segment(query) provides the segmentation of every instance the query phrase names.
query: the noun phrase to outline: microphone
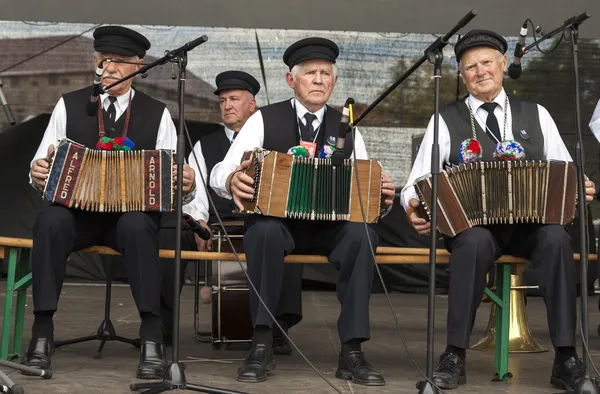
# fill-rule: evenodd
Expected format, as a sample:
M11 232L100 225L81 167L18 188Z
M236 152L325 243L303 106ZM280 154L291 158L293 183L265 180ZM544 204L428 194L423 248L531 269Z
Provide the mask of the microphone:
M191 216L188 214L183 214L183 218L188 224L193 232L197 234L200 238L204 240L208 240L212 237L210 231L203 226Z
M335 150L331 156L333 166L339 166L343 164L344 154L345 138L347 133L349 129L349 117L350 115L349 106L354 103L354 98L348 98L345 103L342 111L342 115Z
M516 79L520 77L522 73L521 59L524 54L523 50L528 29L527 28L527 20L521 28L519 39L515 47L513 63L509 67L508 72L509 78Z
M1 102L5 112L8 121L11 126L15 125L16 123L14 116L8 103L3 93L2 89L3 85L1 79L0 80L0 102Z
M96 69L94 77L94 82L90 99L86 106L86 112L88 116L95 116L97 113L97 106L98 96L105 90L100 85L102 80L103 70L103 66L104 60L102 60Z

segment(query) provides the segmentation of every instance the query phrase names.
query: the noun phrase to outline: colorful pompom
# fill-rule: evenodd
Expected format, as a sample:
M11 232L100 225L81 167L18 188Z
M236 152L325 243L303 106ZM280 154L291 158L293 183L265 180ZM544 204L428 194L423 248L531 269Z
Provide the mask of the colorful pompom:
M327 145L326 145L319 151L318 158L325 159L331 158L332 153L335 151L335 148L331 146Z
M308 157L308 153L307 149L301 146L295 146L291 148L290 148L287 153L288 154L295 156L302 157Z
M113 139L108 137L101 137L98 141L96 145L96 149L101 150L113 150Z
M482 151L481 146L477 140L478 139L470 138L464 141L459 145L458 152L459 159L460 163L466 163L480 160L482 156Z
M133 149L135 145L134 144L128 137L118 137L114 139L114 141L113 150L122 151L129 151Z
M504 161L508 161L523 160L525 157L524 149L519 143L512 140L508 140L497 144L494 153L494 158L498 160Z

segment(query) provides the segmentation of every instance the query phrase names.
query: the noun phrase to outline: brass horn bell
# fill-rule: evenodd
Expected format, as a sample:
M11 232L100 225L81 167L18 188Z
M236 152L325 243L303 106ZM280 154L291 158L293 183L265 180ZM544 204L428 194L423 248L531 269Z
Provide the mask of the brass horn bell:
M509 324L509 353L537 353L546 352L549 350L541 346L532 336L528 325L525 304L525 291L529 288L538 288L523 285L523 278L524 264L516 264L515 269L515 273L511 275L511 280ZM474 350L495 352L496 330L496 304L492 302L490 317L485 335L481 340L470 348Z

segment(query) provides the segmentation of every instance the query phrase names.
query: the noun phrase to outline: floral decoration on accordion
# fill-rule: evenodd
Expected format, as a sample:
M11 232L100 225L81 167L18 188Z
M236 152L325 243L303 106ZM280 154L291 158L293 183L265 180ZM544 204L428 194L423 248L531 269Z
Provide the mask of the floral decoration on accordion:
M332 153L335 151L335 148L331 146L327 145L326 145L319 151L318 158L324 159L328 159L331 158Z
M466 163L480 160L482 156L482 149L480 144L476 138L470 138L465 140L459 145L458 152L459 159L460 163Z
M291 148L290 148L287 153L288 154L295 156L302 157L309 157L307 149L301 146L295 146Z
M107 137L101 137L98 141L96 145L96 149L101 150L129 151L133 149L135 145L128 137L122 137L113 138Z
M525 157L525 153L523 148L521 144L512 140L506 140L496 145L494 153L494 158L501 161L508 161L523 160Z

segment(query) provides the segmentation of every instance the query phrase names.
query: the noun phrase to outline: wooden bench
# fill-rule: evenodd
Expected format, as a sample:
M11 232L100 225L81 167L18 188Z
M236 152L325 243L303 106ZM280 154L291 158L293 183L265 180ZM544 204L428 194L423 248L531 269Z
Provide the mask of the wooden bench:
M8 272L0 348L0 360L7 360L20 357L22 350L22 342L27 288L31 285L31 274L28 269L28 262L21 263L22 250L32 248L33 244L31 239L0 237L0 258L8 258ZM509 338L510 294L510 279L513 265L526 263L527 259L506 255L500 257L496 262L496 293L486 288L486 295L497 305L496 324L496 339L494 380L506 380L512 376L508 371ZM380 264L429 264L429 249L422 248L379 247L376 251L376 261ZM182 259L191 260L209 260L236 261L234 253L182 251L181 255ZM285 258L285 263L328 263L327 257L320 255L290 255ZM82 252L109 255L120 255L117 251L105 246L95 246L79 251ZM442 264L448 264L450 255L446 250L438 249L436 253L436 262ZM175 251L161 249L159 253L160 258L175 258ZM12 345L10 339L10 330L13 317L13 305L16 292L16 303ZM589 260L594 261L598 259L597 254L590 254ZM237 254L241 261L246 261L244 253ZM575 261L580 259L579 254L574 254Z

